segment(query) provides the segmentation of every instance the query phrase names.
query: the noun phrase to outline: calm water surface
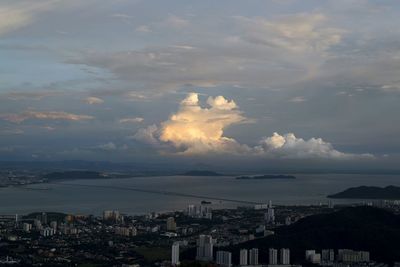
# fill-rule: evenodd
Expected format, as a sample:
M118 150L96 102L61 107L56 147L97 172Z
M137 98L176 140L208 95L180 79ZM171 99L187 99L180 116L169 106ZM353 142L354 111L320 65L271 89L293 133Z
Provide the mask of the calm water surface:
M66 185L66 183L29 185L28 188L16 187L0 188L0 214L12 214L16 213L23 214L35 211L55 211L71 213L94 214L98 215L105 209L116 209L129 214L141 214L153 211L167 211L184 209L189 204L198 204L202 199L187 197L121 190L113 187L132 187L151 190L164 191L241 200L245 201L264 202L271 200L276 204L294 204L301 205L327 203L326 195L338 192L351 187L363 185L371 185L380 186L395 185L400 186L400 175L376 175L314 174L312 175L296 175L297 179L277 180L237 180L232 177L191 177L185 176L151 177L105 180L78 180L65 182L69 184L79 184L100 186L102 187L86 187ZM212 201L215 208L235 207L242 204L223 201ZM361 202L352 200L333 200L337 203Z

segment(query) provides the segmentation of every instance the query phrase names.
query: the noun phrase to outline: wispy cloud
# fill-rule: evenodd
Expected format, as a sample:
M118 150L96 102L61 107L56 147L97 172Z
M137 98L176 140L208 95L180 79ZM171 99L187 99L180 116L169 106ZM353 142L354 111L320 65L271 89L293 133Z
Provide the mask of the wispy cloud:
M88 97L84 99L84 102L90 105L94 105L103 104L104 102L104 100L98 97L95 97L91 96L93 97Z
M171 13L163 23L163 25L164 25L179 29L189 26L190 24L189 20L183 18L172 14Z
M252 18L244 17L236 17L240 25L246 31L242 37L246 41L262 45L279 48L283 48L295 52L303 53L316 52L321 52L334 45L339 43L344 32L342 29L330 27L325 25L327 19L326 15L319 13L304 14L300 14L284 16L274 21L259 17Z
M9 121L15 123L20 123L24 121L29 119L48 120L65 120L74 121L89 120L94 118L93 116L85 115L79 115L71 113L55 111L25 111L25 112L14 114L1 114L0 117L4 120Z
M41 100L46 97L56 96L61 94L58 92L42 91L38 91L40 92L15 92L7 93L3 95L0 96L2 97L6 97L7 99L14 100L23 100L27 99L32 100Z
M290 99L289 98L289 102L299 103L307 101L307 99L305 99L305 98L301 96L296 96L298 97L294 97Z
M139 123L144 121L144 118L140 117L133 117L129 118L123 118L119 120L119 123Z
M147 25L141 25L135 28L137 29L134 29L138 32L141 32L146 33L151 32L151 28Z
M38 14L47 11L56 6L57 0L52 1L48 0L26 1L23 0L19 1L5 1L4 3L0 3L0 36L19 29L32 23L36 19Z

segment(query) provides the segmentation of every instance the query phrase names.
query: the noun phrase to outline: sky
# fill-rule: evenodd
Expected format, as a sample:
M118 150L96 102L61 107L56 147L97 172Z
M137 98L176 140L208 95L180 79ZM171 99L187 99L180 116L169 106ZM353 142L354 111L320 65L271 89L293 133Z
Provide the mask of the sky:
M366 166L376 168L395 168L400 159L400 28L400 7L397 1L335 0L331 1L307 0L236 1L232 0L211 1L95 0L0 0L0 160L15 161L92 160L96 161L216 164L225 165L241 163L247 166Z

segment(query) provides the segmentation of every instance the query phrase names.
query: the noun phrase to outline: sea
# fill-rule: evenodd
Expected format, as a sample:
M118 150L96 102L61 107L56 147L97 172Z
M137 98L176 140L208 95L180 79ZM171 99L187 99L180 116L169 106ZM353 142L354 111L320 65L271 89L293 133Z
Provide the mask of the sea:
M152 212L163 212L183 210L190 204L200 204L203 200L211 202L211 206L216 209L244 206L250 207L257 203L266 203L271 200L274 205L314 205L327 204L329 200L326 196L349 188L363 185L372 186L384 186L391 185L400 186L400 175L330 174L294 174L296 179L241 180L226 176L175 176L139 177L116 179L76 180L0 188L0 214L27 214L33 212L62 212L72 214L87 214L100 215L105 210L118 210L123 213L131 215L146 214ZM339 204L364 203L368 200L358 200L334 199L332 203Z

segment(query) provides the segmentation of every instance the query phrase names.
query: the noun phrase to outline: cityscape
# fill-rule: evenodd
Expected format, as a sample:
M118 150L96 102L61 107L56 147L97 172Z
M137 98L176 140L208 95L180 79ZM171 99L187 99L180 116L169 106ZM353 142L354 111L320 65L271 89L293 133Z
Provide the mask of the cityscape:
M302 250L300 245L290 244L291 248L285 247L271 247L267 249L251 246L252 242L280 235L279 229L300 223L303 218L338 212L344 209L383 209L400 214L400 205L379 202L337 207L332 202L314 206L274 206L272 202L260 205L241 207L234 209L213 210L209 201L198 204L189 204L186 210L164 213L154 212L138 216L122 214L117 210L105 210L101 216L38 212L27 215L0 215L0 236L1 246L0 259L1 265L26 266L141 266L153 265L158 266L289 266L332 266L336 267L357 266L398 266L400 262L380 262L381 255L374 255L372 251L352 249L348 247L336 248L323 247L315 248L312 244L308 249ZM397 253L395 258L400 260Z

